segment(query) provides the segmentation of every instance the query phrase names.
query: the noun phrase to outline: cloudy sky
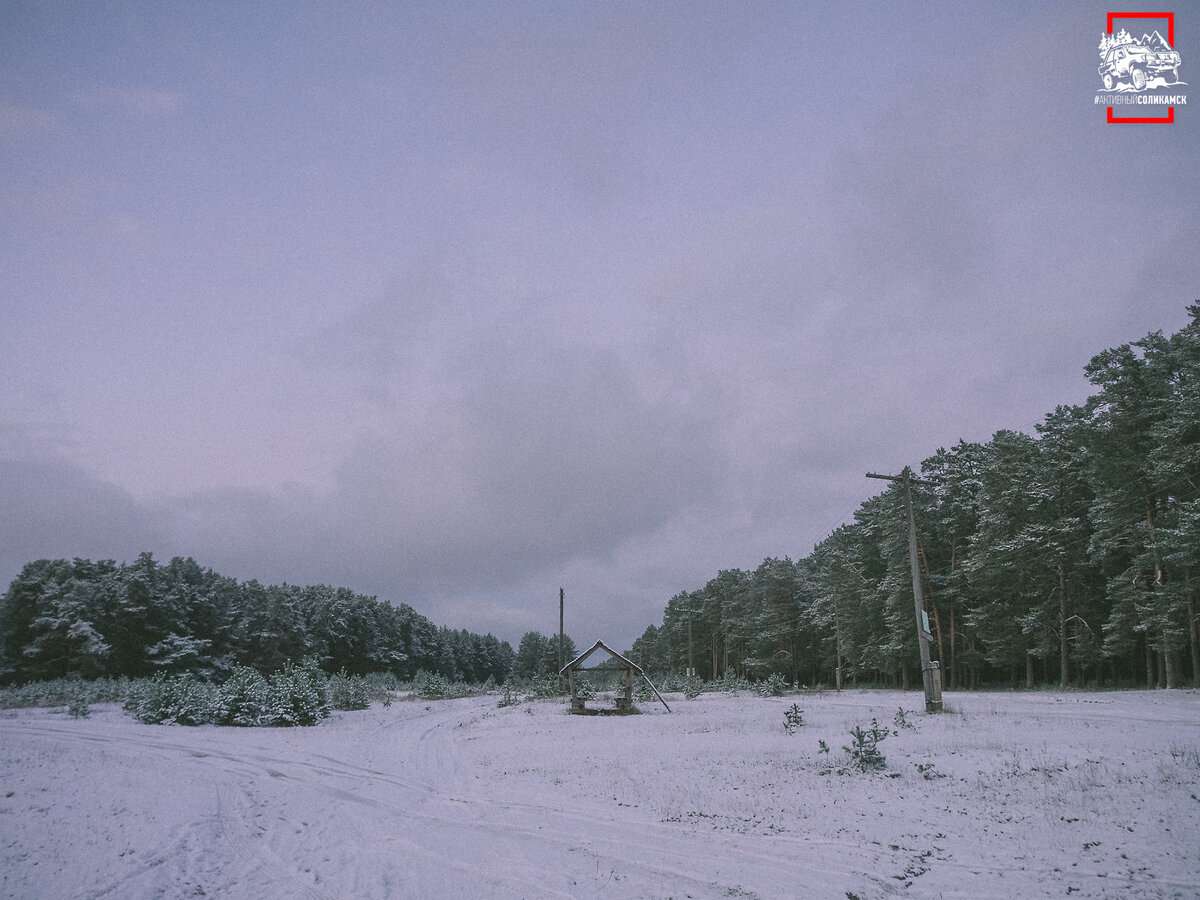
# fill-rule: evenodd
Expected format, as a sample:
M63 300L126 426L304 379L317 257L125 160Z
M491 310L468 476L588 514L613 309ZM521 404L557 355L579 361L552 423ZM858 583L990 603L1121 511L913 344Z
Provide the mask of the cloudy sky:
M555 631L559 586L566 588L568 633L628 647L678 591L699 588L721 568L752 568L768 556L802 557L881 485L863 474L915 465L941 447L1035 424L1056 405L1088 396L1082 366L1099 350L1186 322L1185 305L1200 297L1200 108L1200 88L1171 125L1110 125L1096 99L1104 4L898 2L88 3L0 0L0 583L34 558L188 556L225 574L272 583L330 583L412 605L438 623L518 640L526 630ZM1182 79L1200 81L1200 9L1175 16Z

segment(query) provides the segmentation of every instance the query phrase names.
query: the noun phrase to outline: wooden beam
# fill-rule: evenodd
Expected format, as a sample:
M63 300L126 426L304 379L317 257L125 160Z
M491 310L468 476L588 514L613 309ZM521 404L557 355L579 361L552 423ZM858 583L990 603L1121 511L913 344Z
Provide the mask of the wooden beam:
M668 712L671 712L670 708L667 704L665 700L647 676L642 672L642 676Z

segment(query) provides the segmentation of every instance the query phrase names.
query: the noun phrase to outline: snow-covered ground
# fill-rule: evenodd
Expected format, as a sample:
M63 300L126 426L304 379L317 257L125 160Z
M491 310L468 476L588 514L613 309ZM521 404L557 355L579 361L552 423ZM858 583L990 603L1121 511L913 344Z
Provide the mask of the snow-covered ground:
M1200 897L1200 692L1055 693L946 695L950 713L926 717L920 693L848 691L774 699L719 695L641 704L641 717L575 717L554 701L498 708L496 696L439 702L407 701L334 716L318 727L293 729L139 726L114 706L94 707L90 719L73 720L62 710L0 711L0 897L83 898L734 897ZM874 719L896 732L879 745L888 765L879 773L845 772L850 729ZM805 724L789 735L782 726L792 703L802 708ZM901 707L914 728L892 724Z

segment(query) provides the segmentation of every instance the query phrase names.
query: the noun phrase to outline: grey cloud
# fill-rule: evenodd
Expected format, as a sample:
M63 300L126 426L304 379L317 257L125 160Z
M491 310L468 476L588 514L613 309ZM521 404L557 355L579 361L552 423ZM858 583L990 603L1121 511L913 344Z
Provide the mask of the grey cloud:
M464 571L481 568L513 577L527 568L565 555L605 553L620 537L653 529L675 510L705 495L720 459L706 415L699 421L640 383L640 375L616 354L577 340L567 347L535 316L498 321L481 312L482 324L447 334L426 352L436 357L437 381L404 365L394 376L401 384L394 393L407 399L383 410L340 468L333 500L341 518L370 517L371 541L387 543L411 571L438 567L429 560L459 557Z
M0 460L0 567L4 589L25 563L41 558L96 558L133 559L144 550L156 550L162 543L161 531L151 514L144 510L125 490L96 478L72 463L45 455L39 458L16 456Z
M579 334L563 307L544 298L512 295L471 304L472 287L460 269L429 264L379 299L358 309L300 349L324 405L345 405L341 457L327 485L270 492L203 492L169 503L174 543L207 554L206 562L242 577L330 581L416 605L434 617L465 597L497 612L491 621L459 621L466 628L510 627L528 584L552 581L577 564L611 572L612 560L629 541L649 540L690 509L714 507L729 465L719 391L705 388L710 375L683 372L636 341L612 343L610 335Z
M484 27L471 28L447 67L465 122L473 129L477 157L520 175L523 182L548 202L586 201L577 214L593 215L617 198L633 197L653 186L662 172L661 142L692 138L698 146L722 127L722 118L741 115L744 83L739 70L750 53L758 22L733 9L665 6L619 7L595 5L542 11L535 22L498 16Z
M60 165L39 189L43 226L107 215L89 186L151 162L162 173L212 167L208 177L148 191L145 222L171 222L184 195L217 224L254 212L233 236L214 231L203 258L156 282L147 258L114 239L61 295L80 303L73 340L102 317L103 296L127 298L173 328L171 345L137 316L119 324L134 353L89 372L101 386L50 416L81 436L77 453L155 501L152 509L101 491L92 504L154 540L239 577L332 582L416 605L436 620L517 638L526 627L550 628L559 584L600 629L606 608L640 632L675 591L697 587L723 566L754 567L764 555L800 555L874 489L863 473L914 464L940 446L1030 424L1056 405L1086 396L1082 364L1103 347L1183 323L1183 305L1196 296L1195 117L1163 129L1111 128L1093 105L1093 45L1104 16L1064 3L974 9L951 3L843 14L787 4L741 7L566 5L531 16L525 6L370 13L366 29L336 14L317 29L328 39L298 66L292 52L311 43L313 23L281 34L288 55L257 57L257 26L228 46L224 22L203 37L251 87L230 91L231 76L196 75L177 124L205 131L186 158L175 140L96 158L98 179ZM811 71L813 35L854 61L854 71ZM110 74L116 84L181 84L173 68ZM167 270L196 254L187 228L155 256ZM124 149L114 118L75 111L100 140ZM71 379L80 368L33 375L76 398ZM155 404L118 403L119 419L95 412L110 397L134 393ZM18 110L9 130L44 128ZM137 98L109 95L97 112Z

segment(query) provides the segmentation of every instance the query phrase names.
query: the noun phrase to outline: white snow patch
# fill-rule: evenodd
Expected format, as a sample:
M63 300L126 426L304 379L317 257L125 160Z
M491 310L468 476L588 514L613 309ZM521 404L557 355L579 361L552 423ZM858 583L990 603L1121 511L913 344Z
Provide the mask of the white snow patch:
M1200 897L1200 693L1191 691L1078 694L947 694L952 713L927 717L918 693L848 691L768 700L751 696L668 697L674 713L646 703L641 717L572 717L561 703L537 702L498 709L495 696L444 702L407 702L334 716L319 727L295 729L139 726L114 706L98 707L83 721L49 709L0 712L0 895L10 898L270 898L501 897L505 898L830 897ZM881 773L845 772L850 728L873 719L895 731L881 745L888 767ZM803 708L805 724L789 736L782 727L792 702ZM892 725L900 707L915 728Z

